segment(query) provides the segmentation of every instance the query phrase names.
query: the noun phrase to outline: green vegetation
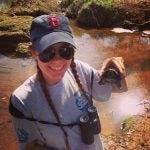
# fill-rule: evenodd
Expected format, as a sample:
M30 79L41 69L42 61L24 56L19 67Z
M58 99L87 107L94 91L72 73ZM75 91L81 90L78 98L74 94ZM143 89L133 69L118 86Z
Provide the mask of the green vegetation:
M17 47L18 43L23 42L29 42L28 32L32 18L44 14L48 14L51 12L65 12L70 19L71 17L76 19L78 25L83 27L92 28L96 28L121 26L125 26L125 20L137 23L142 20L149 20L149 14L150 6L148 2L142 3L140 0L136 0L136 4L140 1L139 8L134 6L129 8L134 8L134 9L126 9L126 6L128 7L127 3L131 4L134 0L126 1L126 5L121 5L122 2L125 3L125 0L69 0L62 0L60 4L58 3L61 1L51 0L17 0L7 1L5 0L5 8L3 7L0 8L0 41L2 45L4 41L15 42L12 46ZM137 8L140 10L136 13ZM125 9L122 9L122 6L124 6ZM127 26L128 28L128 23ZM6 46L7 48L7 43Z
M108 27L113 26L114 22L116 22L116 20L118 16L118 12L114 6L114 1L112 0L63 0L61 4L61 6L64 8L68 8L66 9L67 15L68 16L73 18L77 18L77 22L80 26L81 25L88 27Z
M79 3L77 2L82 1L83 4L84 2L85 8L86 8L93 3L98 4L96 5L101 5L107 7L113 6L111 5L115 2L112 0L62 0L61 5L61 6L66 8L67 7L73 3Z
M12 0L12 6L25 6L25 4L28 8L28 4L29 5L35 1L33 0Z
M104 7L111 7L113 4L113 0L86 0L85 3L85 5L89 6L90 5L93 3L98 4L96 5L100 5Z
M12 16L12 17L8 15L4 14L0 16L0 42L1 50L6 51L6 50L9 51L9 50L14 51L16 52L16 56L22 57L26 57L29 56L28 51L28 49L24 46L21 47L19 43L25 42L28 43L30 40L28 36L28 32L31 22L33 18L32 16ZM23 44L27 45L25 43ZM7 44L6 42L7 40ZM9 44L9 48L8 46Z
M13 42L17 43L24 42L29 42L30 40L27 34L28 33L26 33L22 31L13 32L5 31L0 31L0 42L7 42L5 41L9 42Z
M123 131L127 131L128 130L132 127L135 122L135 118L131 117L129 117L125 119L124 122L124 126Z
M62 0L61 3L61 7L66 8L70 5L76 1L77 0Z
M108 27L113 26L114 22L116 22L116 19L118 14L115 8L113 7L112 2L111 0L107 1L93 0L92 1L88 1L88 2L83 4L82 8L79 10L78 14L78 18L77 20L79 24L84 24L85 21L87 25L87 26L102 27ZM86 18L88 18L89 19L88 24L85 19Z
M43 14L47 14L51 12L49 11L53 11L53 7L54 5L51 6L52 2L51 0L44 0L46 1L38 0L12 0L11 5L7 5L7 3L6 2L6 6L9 6L2 9L1 7L0 12L0 43L1 51L7 51L8 49L16 52L16 56L22 57L26 57L30 55L28 51L28 47L30 39L29 40L28 31L29 30L33 17L35 17ZM57 8L54 9L55 11L59 8L55 9ZM9 49L8 47L9 44Z
M6 15L2 15L1 17L0 15L0 30L3 31L12 31L10 32L22 31L27 32L31 23L31 22L33 18L34 17L28 16L17 16L11 17Z
M29 52L28 48L30 44L31 43L19 43L16 48L15 51L16 51L16 55L20 57L27 57L31 56Z

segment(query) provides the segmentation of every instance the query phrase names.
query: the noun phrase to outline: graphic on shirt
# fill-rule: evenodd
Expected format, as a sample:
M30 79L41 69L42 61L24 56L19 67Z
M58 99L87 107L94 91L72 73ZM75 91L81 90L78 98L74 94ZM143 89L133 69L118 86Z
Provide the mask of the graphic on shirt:
M74 94L76 102L76 106L77 106L79 110L83 111L87 110L87 109L89 105L88 101L85 95L80 91L79 91Z
M17 131L17 135L20 143L24 143L27 142L29 134L23 129L18 128Z

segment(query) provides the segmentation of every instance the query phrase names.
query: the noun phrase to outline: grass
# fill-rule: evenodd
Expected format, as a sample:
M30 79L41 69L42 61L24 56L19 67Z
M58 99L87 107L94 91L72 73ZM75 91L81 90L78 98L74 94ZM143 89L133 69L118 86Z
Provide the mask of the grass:
M4 15L3 15L1 16L0 17L0 30L3 31L12 31L10 32L22 31L27 32L31 23L33 17L29 16L22 16L24 17L20 16L16 16L12 17Z
M19 43L17 46L15 52L16 50L16 54L18 57L22 57L22 58L31 56L31 55L28 48L30 44L31 43Z
M143 1L141 0L114 0L114 2L118 2L118 3L122 2L123 3L137 3Z
M123 131L126 131L130 129L133 125L135 121L133 117L129 117L125 119L124 122L124 126Z
M61 2L61 6L65 8L66 8L76 0L62 0Z
M99 6L100 5L108 8L112 6L113 4L113 0L86 0L84 6L86 8L93 3L97 4Z

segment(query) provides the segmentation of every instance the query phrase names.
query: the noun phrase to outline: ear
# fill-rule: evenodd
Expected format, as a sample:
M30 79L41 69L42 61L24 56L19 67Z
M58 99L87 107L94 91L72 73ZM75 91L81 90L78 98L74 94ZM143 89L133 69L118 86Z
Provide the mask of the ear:
M37 58L37 54L35 50L32 50L31 53L33 58L36 59Z
M33 46L31 44L28 48L31 53L32 56L35 60L37 56L37 53Z

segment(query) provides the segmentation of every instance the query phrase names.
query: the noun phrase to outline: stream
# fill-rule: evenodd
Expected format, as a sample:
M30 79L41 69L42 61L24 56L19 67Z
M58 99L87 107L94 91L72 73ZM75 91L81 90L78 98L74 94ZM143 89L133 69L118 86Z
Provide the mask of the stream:
M74 40L76 44L77 48L75 55L75 58L86 62L95 68L99 69L104 59L115 56L124 58L127 73L126 80L128 88L128 91L123 93L113 93L109 101L105 102L95 102L98 107L100 115L102 127L102 134L107 135L114 134L120 131L120 125L123 120L127 117L133 116L142 113L144 110L144 106L140 103L142 103L144 99L149 99L150 83L149 79L150 77L150 37L141 32L133 32L117 28L115 29L83 29L76 26L74 21L71 22L73 28L74 36ZM30 57L29 59L25 58L22 59L20 58L9 57L5 55L0 54L0 100L1 98L0 105L0 150L18 150L16 138L14 133L13 128L8 110L8 99L12 91L23 82L27 78L31 75L36 71L36 67L34 62Z

